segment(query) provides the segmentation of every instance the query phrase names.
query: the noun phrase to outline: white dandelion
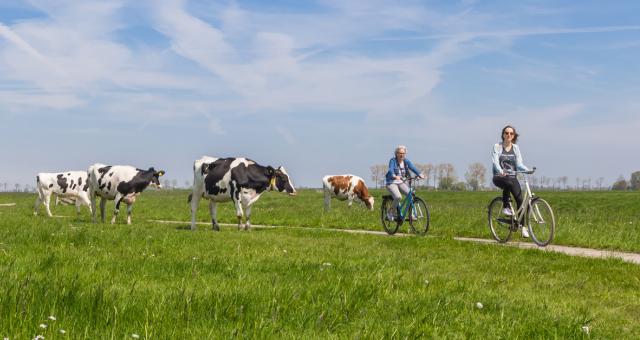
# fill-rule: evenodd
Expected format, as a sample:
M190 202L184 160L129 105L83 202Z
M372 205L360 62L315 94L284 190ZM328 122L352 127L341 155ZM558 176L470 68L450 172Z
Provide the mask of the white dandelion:
M41 335L37 335L34 339L34 340L38 340L45 339L45 337Z
M137 334L134 333L130 336L132 336L132 338L138 339L140 336Z
M59 332L61 334L66 334L66 331L64 329L60 329Z
M424 282L425 285L429 285L430 282L428 282L430 281L425 279Z
M47 324L43 324L45 323L39 325L39 327L43 329L46 329L47 328Z
M55 316L52 315L47 318L52 321L56 321L57 320Z
M479 309L483 309L483 304L481 302L477 302L476 305L477 308Z
M287 250L285 249L282 250L284 251L282 252L287 253Z
M332 264L328 262L326 262L321 265L325 266L332 266Z
M581 326L583 327L581 328L584 333L589 334L590 332L590 327L587 325L583 325L585 326Z

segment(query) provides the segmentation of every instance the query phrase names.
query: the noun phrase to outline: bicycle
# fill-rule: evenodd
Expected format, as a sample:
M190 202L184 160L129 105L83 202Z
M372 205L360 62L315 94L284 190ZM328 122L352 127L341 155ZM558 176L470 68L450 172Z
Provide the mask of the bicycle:
M548 202L532 193L526 175L532 175L536 169L534 166L533 170L527 171L515 171L516 175L520 174L524 177L525 191L522 206L514 212L510 216L503 213L504 206L501 195L495 198L490 202L488 209L488 216L489 228L495 240L501 243L504 243L510 240L512 233L516 231L525 224L533 241L539 246L543 247L549 244L553 239L555 232L555 218L551 207ZM510 206L513 207L513 199L510 197Z
M405 220L409 221L411 231L418 235L423 235L427 233L430 225L430 215L429 210L425 201L415 195L414 181L419 177L409 177L405 179L409 184L409 193L401 200L399 209L393 205L393 196L384 194L381 206L381 219L384 230L390 235L394 235Z

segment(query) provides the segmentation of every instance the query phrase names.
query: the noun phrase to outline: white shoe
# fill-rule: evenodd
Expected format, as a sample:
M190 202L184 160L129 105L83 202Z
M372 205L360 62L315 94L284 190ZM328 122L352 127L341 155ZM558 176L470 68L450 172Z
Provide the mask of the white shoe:
M513 212L512 212L511 208L507 207L502 209L502 213L507 216L513 216Z
M522 227L522 236L525 238L529 238L530 236L528 231L526 227Z

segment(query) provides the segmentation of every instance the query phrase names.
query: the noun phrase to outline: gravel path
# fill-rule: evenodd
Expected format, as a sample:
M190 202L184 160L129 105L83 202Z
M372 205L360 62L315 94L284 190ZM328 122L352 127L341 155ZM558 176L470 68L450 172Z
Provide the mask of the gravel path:
M588 248L574 247L555 245L549 245L545 247L539 247L533 243L521 242L510 242L503 244L497 243L495 240L475 238L455 237L455 240L480 243L492 244L500 246L510 246L520 248L537 249L541 251L553 252L557 252L573 256L577 256L595 258L618 258L624 261L633 263L640 264L640 254ZM388 236L387 233L380 231L360 230L327 228L312 228L318 230L344 232L358 234L368 234ZM185 221L148 220L152 222L171 224L181 224L188 228L191 222ZM312 229L305 227L279 226L256 225L252 225L252 228L279 228L302 229ZM398 236L405 237L414 235L410 234L399 233L393 236ZM206 222L197 222L198 225L205 225L210 227L212 223ZM221 226L236 228L236 224L221 224Z

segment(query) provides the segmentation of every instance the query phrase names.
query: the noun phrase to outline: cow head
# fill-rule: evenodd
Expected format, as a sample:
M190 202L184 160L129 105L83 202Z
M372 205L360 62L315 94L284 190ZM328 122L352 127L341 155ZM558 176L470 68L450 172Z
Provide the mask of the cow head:
M296 195L297 193L291 181L291 180L284 167L281 166L274 170L273 169L274 182L273 189L281 192L285 192L291 195Z
M362 180L359 180L354 189L354 193L362 200L367 208L372 211L374 210L374 197L370 194L368 189L365 184Z
M156 187L156 188L161 189L162 187L159 178L165 174L164 170L157 171L152 167L147 170L147 171L152 174L149 184L149 186Z

